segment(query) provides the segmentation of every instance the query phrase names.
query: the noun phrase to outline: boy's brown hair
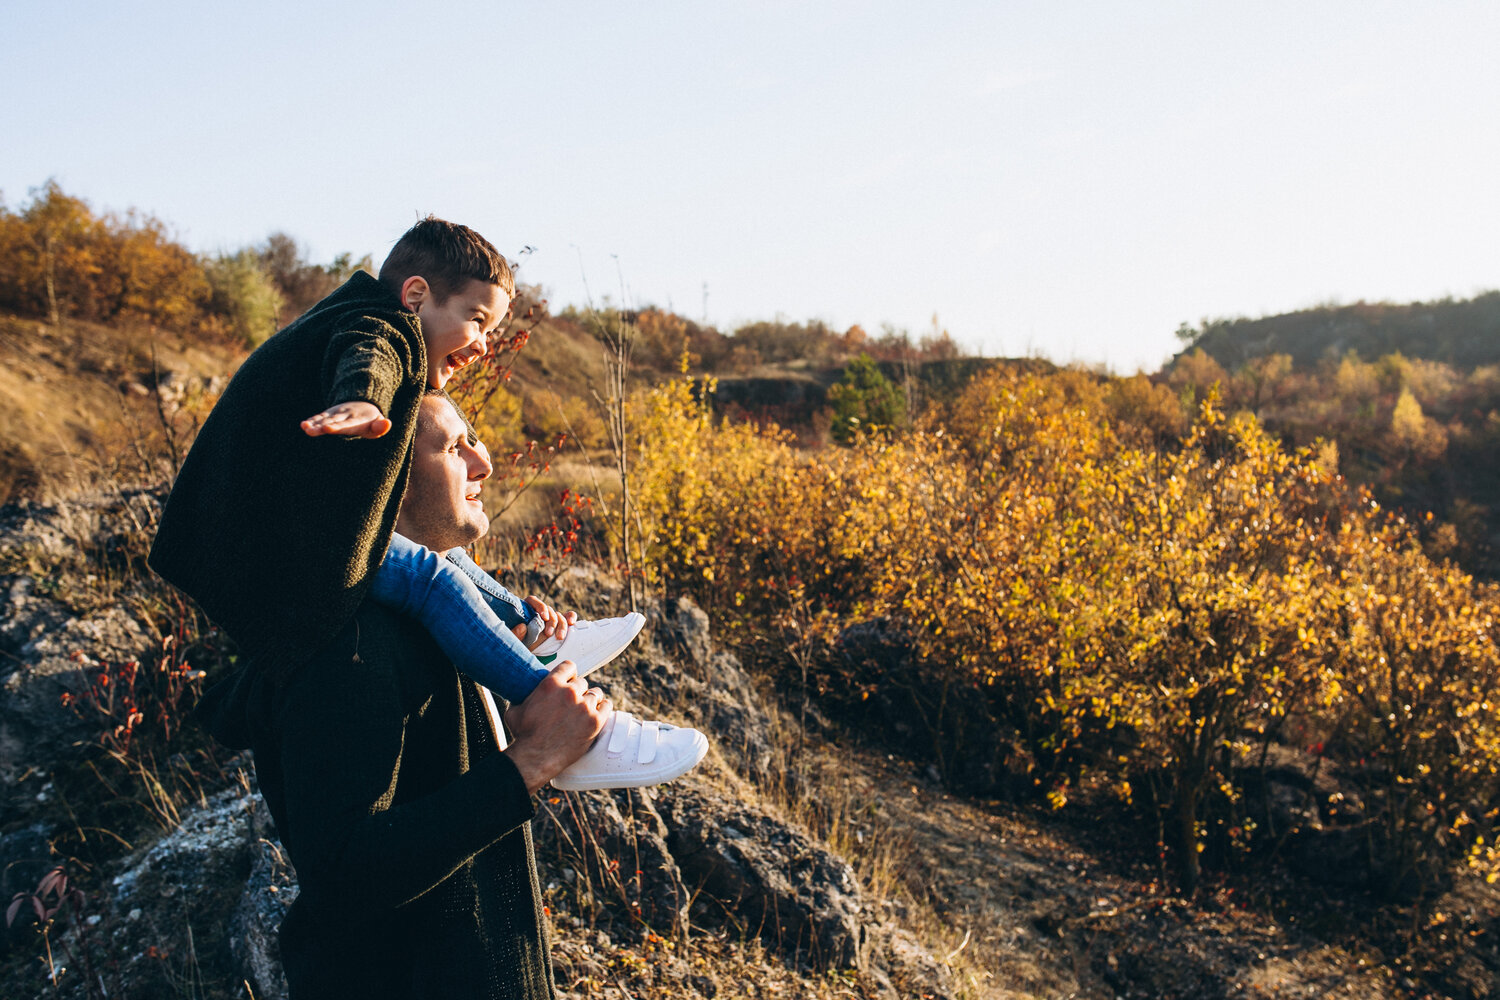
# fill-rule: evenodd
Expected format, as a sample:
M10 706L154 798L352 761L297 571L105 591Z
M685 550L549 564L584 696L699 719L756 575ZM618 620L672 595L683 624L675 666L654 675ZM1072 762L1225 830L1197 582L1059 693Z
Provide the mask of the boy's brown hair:
M514 277L508 262L488 240L470 228L429 215L412 226L396 243L381 266L378 279L399 296L404 282L412 276L421 276L431 286L439 301L445 300L471 280L497 285L511 298L515 293Z

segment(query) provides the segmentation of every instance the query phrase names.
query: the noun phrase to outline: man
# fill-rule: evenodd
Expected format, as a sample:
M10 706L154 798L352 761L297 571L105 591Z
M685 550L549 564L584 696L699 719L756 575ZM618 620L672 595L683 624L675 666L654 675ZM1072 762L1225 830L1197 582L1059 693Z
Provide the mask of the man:
M531 795L585 752L612 710L608 698L576 677L572 663L558 664L525 703L505 716L514 737L507 746L490 696L454 669L419 625L366 600L351 623L282 681L252 668L203 699L211 727L222 742L253 747L259 783L298 875L300 893L281 929L282 957L293 1000L317 997L545 998L555 993L528 821L535 815ZM396 529L435 551L470 544L489 528L478 490L493 469L447 396L429 393L420 402L411 473Z

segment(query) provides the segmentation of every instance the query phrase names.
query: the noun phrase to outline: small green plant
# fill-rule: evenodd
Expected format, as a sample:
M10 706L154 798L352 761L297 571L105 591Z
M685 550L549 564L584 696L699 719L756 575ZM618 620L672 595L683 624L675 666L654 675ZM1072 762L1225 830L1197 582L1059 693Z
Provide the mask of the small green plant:
M832 387L829 393L833 408L832 437L841 444L851 443L861 429L898 426L905 420L907 407L903 395L891 381L884 376L868 354L862 353L850 361L837 384Z
M282 297L272 277L256 252L248 248L231 255L219 255L204 261L204 268L211 290L208 310L221 318L228 331L252 348L266 340L275 332L278 318L283 305Z

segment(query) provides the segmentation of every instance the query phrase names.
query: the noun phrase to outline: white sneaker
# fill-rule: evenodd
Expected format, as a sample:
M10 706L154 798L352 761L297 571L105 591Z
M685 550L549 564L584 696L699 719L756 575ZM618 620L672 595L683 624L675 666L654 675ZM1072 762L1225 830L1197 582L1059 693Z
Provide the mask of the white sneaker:
M594 620L579 620L570 626L565 639L546 638L532 649L533 654L545 667L564 660L572 660L578 669L578 676L584 676L619 655L640 632L646 622L644 616L634 611L622 617Z
M558 790L578 790L640 787L658 784L681 776L699 763L707 751L709 741L696 729L676 727L655 721L640 721L630 713L616 710L604 729L581 758L551 780Z

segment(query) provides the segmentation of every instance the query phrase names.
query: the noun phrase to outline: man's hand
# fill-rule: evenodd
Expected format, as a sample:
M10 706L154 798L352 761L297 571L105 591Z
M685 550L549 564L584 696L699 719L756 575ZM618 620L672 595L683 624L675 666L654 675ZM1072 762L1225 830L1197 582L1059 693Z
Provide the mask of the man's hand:
M536 611L536 616L543 624L538 640L540 642L548 638L555 638L560 641L566 638L569 628L577 619L576 612L559 613L536 596L528 596L525 602Z
M510 707L504 721L514 737L505 752L516 766L529 792L533 794L582 755L603 728L613 710L612 701L598 688L588 687L571 661L563 661L555 666L523 703Z
M330 435L378 438L389 431L392 424L373 403L362 401L354 401L335 405L301 422L301 427L308 436Z

